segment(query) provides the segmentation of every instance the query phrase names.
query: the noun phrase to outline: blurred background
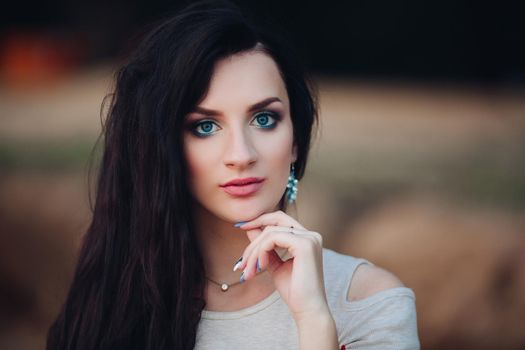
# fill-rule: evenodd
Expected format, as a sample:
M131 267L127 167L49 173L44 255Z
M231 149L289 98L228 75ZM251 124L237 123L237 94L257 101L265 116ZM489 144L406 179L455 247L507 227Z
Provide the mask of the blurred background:
M367 259L395 273L416 294L419 332L423 349L525 349L525 64L524 45L525 23L518 5L504 2L487 4L467 1L296 1L238 1L239 5L256 16L272 22L286 32L319 87L321 126L313 147L307 173L299 188L296 215L304 225L323 234L326 248ZM152 24L176 11L190 1L55 1L14 2L0 16L0 349L44 349L47 330L64 300L72 275L81 238L90 221L88 182L89 157L100 152L94 146L101 129L101 102L112 87L112 73Z

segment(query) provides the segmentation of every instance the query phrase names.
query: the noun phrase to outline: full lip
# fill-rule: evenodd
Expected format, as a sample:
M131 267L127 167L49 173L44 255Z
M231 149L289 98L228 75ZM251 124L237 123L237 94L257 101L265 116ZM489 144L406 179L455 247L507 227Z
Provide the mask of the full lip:
M260 178L250 177L252 178L236 179L232 180L223 185L220 186L223 191L230 195L234 197L247 197L251 196L260 190L263 186L264 178Z
M241 186L253 183L259 183L264 181L265 179L264 178L254 177L250 177L246 178L242 178L234 179L225 183L220 185L220 187L235 186Z

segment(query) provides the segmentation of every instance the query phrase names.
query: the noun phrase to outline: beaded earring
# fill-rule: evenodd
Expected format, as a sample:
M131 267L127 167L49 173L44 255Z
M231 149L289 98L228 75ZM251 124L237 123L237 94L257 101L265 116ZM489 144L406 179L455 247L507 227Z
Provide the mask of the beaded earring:
M296 200L297 196L297 187L298 181L295 177L295 173L294 164L292 164L291 167L291 171L289 177L288 176L287 193L288 203L291 204Z

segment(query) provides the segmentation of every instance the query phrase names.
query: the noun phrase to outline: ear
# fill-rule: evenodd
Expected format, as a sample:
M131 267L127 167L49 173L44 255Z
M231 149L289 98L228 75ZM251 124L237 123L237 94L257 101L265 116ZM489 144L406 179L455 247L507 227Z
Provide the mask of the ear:
M297 145L294 144L292 152L292 162L294 163L297 159Z

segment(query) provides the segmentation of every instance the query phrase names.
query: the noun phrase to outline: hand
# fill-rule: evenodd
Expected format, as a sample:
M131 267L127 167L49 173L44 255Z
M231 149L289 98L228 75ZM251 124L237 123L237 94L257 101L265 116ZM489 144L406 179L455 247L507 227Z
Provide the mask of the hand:
M329 311L326 298L323 275L322 254L322 237L319 233L307 230L293 218L281 211L264 214L238 227L246 231L251 242L244 251L239 268L244 269L244 280L249 281L257 272L257 258L261 271L268 271L276 288L287 305L296 321L306 318L312 318ZM285 248L291 257L284 262L274 249Z

